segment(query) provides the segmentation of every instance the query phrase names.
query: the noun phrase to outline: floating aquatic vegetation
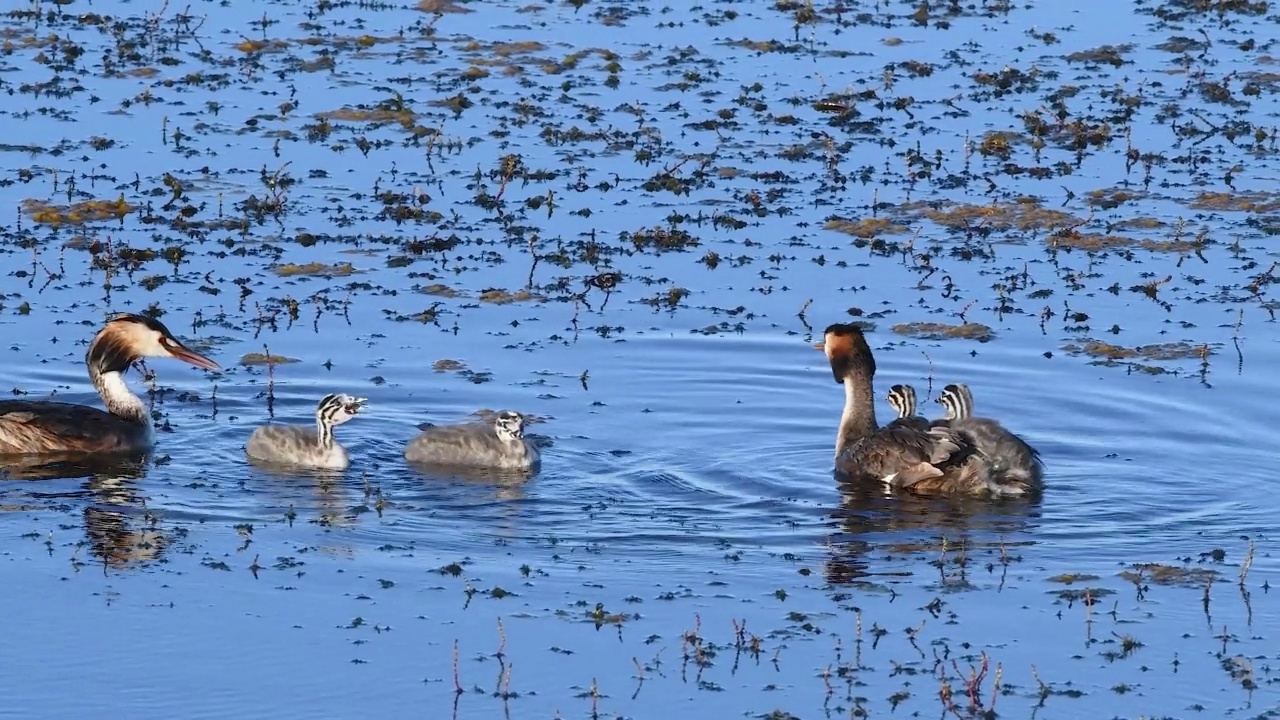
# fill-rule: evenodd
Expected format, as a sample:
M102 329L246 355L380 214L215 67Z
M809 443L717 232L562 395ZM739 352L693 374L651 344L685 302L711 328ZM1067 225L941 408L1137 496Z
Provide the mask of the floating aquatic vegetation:
M247 39L240 42L235 45L236 49L244 53L279 53L287 50L290 46L289 42L278 40L251 40Z
M1000 230L1049 230L1078 225L1082 222L1070 213L1044 208L1040 200L1033 198L1023 198L1015 202L994 202L988 205L977 205L953 203L935 203L919 212L922 216L945 227L956 229L966 229L981 228L988 232ZM903 210L911 211L913 206L903 206Z
M1186 586L1203 586L1216 580L1220 576L1217 571L1209 568L1177 566L1155 563L1135 563L1128 569L1119 573L1120 577L1135 583L1144 583L1148 582L1163 585Z
M1139 243L1139 247L1150 252L1163 253L1169 253L1181 255L1200 254L1209 244L1206 236L1203 234L1192 240L1171 239L1167 240L1157 240L1145 238ZM1200 260L1204 260L1202 254Z
M977 150L981 155L993 157L1007 161L1012 156L1015 145L1029 142L1021 134L1005 131L988 131L977 145Z
M274 267L273 272L282 277L311 276L323 276L327 277L348 276L355 272L354 266L350 263L325 264L318 262L302 264L288 263Z
M674 310L682 306L683 301L690 295L690 291L682 287L673 287L664 292L659 293L648 297L643 298L639 301L656 309L663 308L670 310Z
M1186 204L1189 208L1200 210L1233 211L1260 214L1272 213L1280 210L1280 193L1265 191L1228 192L1206 191L1200 193Z
M1146 192L1125 188L1111 188L1103 190L1092 190L1084 195L1089 205L1105 210L1112 210L1126 203L1131 203L1146 199L1150 195Z
M254 366L290 364L302 362L298 359L279 355L254 352L243 354L239 362L242 366Z
M1064 57L1068 62L1095 65L1104 64L1119 68L1126 63L1124 56L1133 52L1136 47L1132 44L1124 44L1116 46L1106 45L1091 49L1070 53Z
M474 384L482 384L488 382L493 379L493 373L488 371L475 371L468 368L463 368L458 371L459 376Z
M1101 251L1134 246L1139 242L1134 238L1121 235L1105 235L1089 233L1068 232L1070 233L1056 234L1050 239L1050 247L1090 251Z
M545 299L527 290L523 289L512 292L499 288L490 288L481 291L478 297L480 301L500 305L523 302L540 300Z
M1067 589L1049 591L1049 594L1053 595L1069 603L1079 602L1083 602L1087 605L1092 605L1102 598L1108 596L1115 595L1115 591L1109 588L1097 587L1086 587L1078 589L1071 588Z
M1202 359L1213 353L1208 345L1184 342L1172 342L1140 346L1132 348L1091 339L1086 339L1080 342L1065 343L1062 348L1067 353L1092 357L1107 361L1118 361L1139 358L1156 361L1162 361L1188 359Z
M31 199L22 201L22 210L35 222L47 225L80 224L115 219L122 219L127 215L136 211L135 207L126 201L122 195L114 200L86 200L66 205L55 205L42 200Z
M408 127L412 126L417 117L415 113L404 107L389 107L359 108L346 107L337 110L327 111L318 114L317 117L327 121L341 121L371 123L393 123Z
M995 333L993 329L981 323L966 322L960 325L955 325L933 322L916 322L895 325L892 329L895 333L912 336L917 338L931 340L958 339L969 339L984 343L994 339Z
M1099 576L1087 573L1065 573L1047 578L1047 581L1069 585L1081 582L1088 582L1098 580Z
M454 298L462 296L461 292L447 285L437 283L425 286L419 286L415 288L416 291L424 294L450 298Z
M910 231L906 226L896 224L887 218L865 218L857 220L849 220L842 218L830 218L824 225L825 229L852 235L861 238L868 239L883 234L902 234Z
M451 0L419 0L416 6L417 9L424 12L436 14L463 14L475 12L474 10Z
M684 252L696 247L700 244L698 239L686 231L680 230L673 230L659 227L639 230L628 233L622 233L621 237L624 242L630 242L636 251L652 250L659 254L669 251Z
M1024 93L1033 92L1039 89L1046 73L1035 66L1026 71L1013 67L1007 66L996 72L981 71L975 72L971 77L973 83L986 91L975 95L979 98L1000 98L1012 93Z

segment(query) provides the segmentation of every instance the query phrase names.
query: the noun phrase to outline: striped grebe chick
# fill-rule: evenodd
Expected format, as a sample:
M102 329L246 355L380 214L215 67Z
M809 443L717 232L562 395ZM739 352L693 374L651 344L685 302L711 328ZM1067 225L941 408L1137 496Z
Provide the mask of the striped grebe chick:
M540 453L524 436L525 417L515 411L501 411L488 423L468 423L457 425L428 427L407 443L404 455L408 461L427 464L494 468L499 469L531 469L540 463Z
M1038 452L1024 440L993 419L973 416L973 396L968 386L961 384L947 384L937 401L945 408L945 419L950 427L968 437L979 452L989 461L993 492L1010 495L1021 495L1042 490L1043 482L1043 465Z
M344 394L328 394L317 405L315 426L273 424L259 427L252 433L246 446L246 455L252 459L269 463L302 467L339 470L347 468L350 462L346 449L334 439L333 428L348 421L357 415L367 402L366 398L359 398Z
M897 414L897 418L890 424L900 424L927 430L931 426L930 422L918 414L917 397L913 386L906 384L894 384L886 395L889 404Z
M105 454L145 452L151 448L154 438L151 416L142 400L130 390L123 377L131 365L145 357L168 357L205 369L220 369L216 362L187 348L159 321L142 315L124 313L113 316L91 341L85 356L89 378L103 400L106 412L90 406L50 401L0 400L0 455Z

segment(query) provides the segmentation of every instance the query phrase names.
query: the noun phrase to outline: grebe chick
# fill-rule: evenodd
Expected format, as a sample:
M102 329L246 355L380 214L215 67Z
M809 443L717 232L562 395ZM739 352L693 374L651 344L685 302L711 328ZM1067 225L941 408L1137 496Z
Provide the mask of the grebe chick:
M0 400L0 455L96 454L145 452L153 445L154 435L150 414L142 400L128 388L122 376L132 364L145 357L169 357L206 369L220 369L216 362L187 348L158 320L135 314L122 313L113 316L91 341L85 356L89 377L105 404L106 412L90 406L50 401Z
M429 464L480 467L503 469L531 469L540 462L540 453L524 436L525 417L515 411L500 411L494 418L492 423L470 423L458 425L428 427L407 443L404 455L408 461Z
M917 398L913 386L906 384L894 384L886 395L889 404L899 415L890 424L900 424L927 430L932 426L929 421L918 415Z
M989 494L997 491L989 480L989 465L967 436L946 426L926 428L893 422L882 428L878 426L875 416L873 384L875 360L861 329L853 324L833 324L825 330L823 344L835 381L845 386L845 403L837 438L835 464L837 472L849 480L880 482L894 488L923 493Z
M1022 495L1042 489L1043 477L1043 465L1038 452L1020 437L1005 428L995 419L973 416L973 399L969 386L961 384L947 384L937 401L945 408L945 419L951 428L967 436L982 455L987 458L991 468L991 480L999 487L1002 494Z
M315 427L296 425L269 425L258 427L251 435L246 446L246 455L252 459L264 462L292 466L340 470L349 467L349 453L333 438L333 428L354 418L368 401L364 399L342 394L328 394L317 405Z

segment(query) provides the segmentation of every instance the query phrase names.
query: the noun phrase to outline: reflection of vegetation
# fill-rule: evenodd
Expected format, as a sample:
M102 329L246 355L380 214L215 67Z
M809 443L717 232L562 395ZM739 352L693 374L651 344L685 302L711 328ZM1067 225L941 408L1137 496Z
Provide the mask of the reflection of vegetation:
M168 546L169 540L153 518L138 517L115 509L109 505L87 507L84 512L85 530L90 540L93 553L99 560L113 567L121 567L157 560Z

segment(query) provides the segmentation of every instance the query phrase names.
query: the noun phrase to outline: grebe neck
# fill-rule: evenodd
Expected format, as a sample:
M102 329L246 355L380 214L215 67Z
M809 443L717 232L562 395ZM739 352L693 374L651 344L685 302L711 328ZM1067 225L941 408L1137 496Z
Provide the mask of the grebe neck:
M854 372L844 377L845 403L841 418L836 447L837 454L864 437L868 436L878 428L873 400L873 390L871 378L865 374Z
M102 372L91 365L89 372L91 381L102 398L107 409L113 415L150 427L151 423L150 415L141 399L130 390L121 373L117 371Z
M318 413L316 421L318 443L320 448L324 450L330 450L333 446L333 426L327 419Z

